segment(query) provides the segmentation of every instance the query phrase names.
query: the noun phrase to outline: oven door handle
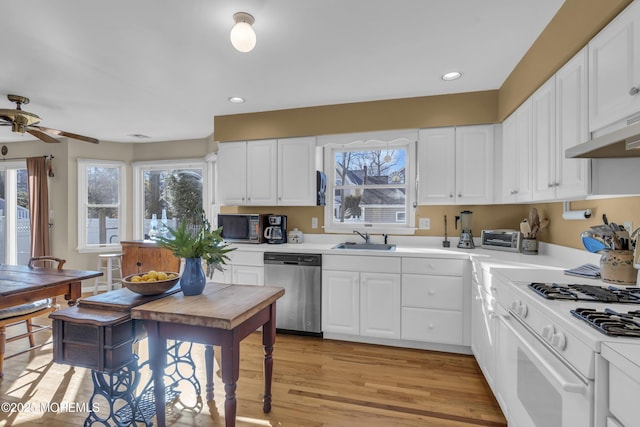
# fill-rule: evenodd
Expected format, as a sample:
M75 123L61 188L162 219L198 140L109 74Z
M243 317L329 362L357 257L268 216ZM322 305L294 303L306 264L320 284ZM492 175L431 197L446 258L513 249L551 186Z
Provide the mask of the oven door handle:
M529 327L521 322L509 311L509 315L505 315L501 316L505 326L516 338L520 346L524 347L530 354L532 362L539 365L538 367L549 373L549 374L563 390L569 393L583 394L587 390L587 385L581 382L577 383L568 381L552 366L546 361L539 354L518 332L508 321L512 320L517 322L530 332ZM538 338L532 334L533 337ZM538 339L539 342L544 343Z

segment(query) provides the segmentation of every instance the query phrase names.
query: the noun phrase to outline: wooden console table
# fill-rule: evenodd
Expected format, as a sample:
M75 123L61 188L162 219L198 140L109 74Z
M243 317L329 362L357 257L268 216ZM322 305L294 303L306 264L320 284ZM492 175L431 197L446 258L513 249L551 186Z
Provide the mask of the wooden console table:
M225 385L225 423L227 427L235 426L236 410L237 404L235 395L236 385L239 375L239 343L262 325L262 339L265 353L264 360L264 386L263 411L266 413L271 411L271 387L273 363L272 355L275 338L276 302L284 293L284 289L277 287L249 286L220 284L208 284L201 296L184 296L181 292L131 309L131 318L143 320L147 331L149 349L150 365L153 372L154 390L157 422L160 427L165 427L165 389L163 374L166 362L166 343L168 339L196 342L206 344L207 378L207 400L213 400L213 351L211 346L218 344L221 348L221 367L222 379Z

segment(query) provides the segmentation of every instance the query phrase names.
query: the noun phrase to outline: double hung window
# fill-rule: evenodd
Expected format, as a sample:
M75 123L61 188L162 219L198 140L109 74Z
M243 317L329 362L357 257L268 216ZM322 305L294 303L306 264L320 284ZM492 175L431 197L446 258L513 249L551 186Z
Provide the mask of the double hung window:
M125 229L124 212L125 185L125 162L116 161L85 159L78 159L78 248L80 252L102 251L106 248L111 249L119 249L119 243Z
M325 171L328 180L327 193L327 205L325 209L325 232L350 232L354 229L364 229L375 232L413 233L414 222L415 166L415 132L406 132L406 134L390 133L378 133L359 136L339 135L323 138L325 149Z

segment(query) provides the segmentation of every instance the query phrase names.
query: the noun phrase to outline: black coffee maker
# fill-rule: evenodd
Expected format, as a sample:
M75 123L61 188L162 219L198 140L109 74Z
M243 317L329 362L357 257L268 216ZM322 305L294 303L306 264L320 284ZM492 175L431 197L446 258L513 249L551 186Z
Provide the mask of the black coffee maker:
M287 215L268 215L266 220L267 224L264 232L264 236L268 244L282 244L287 243Z

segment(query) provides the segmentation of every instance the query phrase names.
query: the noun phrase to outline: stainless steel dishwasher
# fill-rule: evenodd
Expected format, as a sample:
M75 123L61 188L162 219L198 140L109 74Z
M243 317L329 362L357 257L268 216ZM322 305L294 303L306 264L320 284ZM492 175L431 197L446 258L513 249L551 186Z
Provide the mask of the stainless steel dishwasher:
M284 253L272 252L264 252L265 285L278 286L285 288L285 295L276 302L276 328L281 332L287 332L318 336L322 336L321 323L321 254Z

